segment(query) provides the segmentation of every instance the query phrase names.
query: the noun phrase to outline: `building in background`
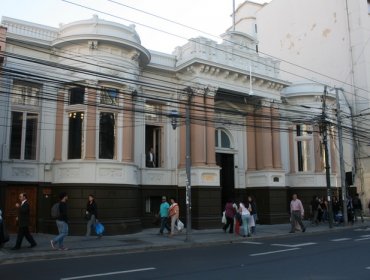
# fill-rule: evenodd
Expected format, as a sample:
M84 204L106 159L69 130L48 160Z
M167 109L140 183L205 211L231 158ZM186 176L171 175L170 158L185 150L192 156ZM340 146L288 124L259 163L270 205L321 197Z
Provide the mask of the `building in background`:
M245 199L247 194L256 196L261 223L279 223L288 221L288 204L292 193L299 192L307 208L313 194L325 194L325 183L322 147L319 128L324 87L313 83L295 84L280 79L279 61L258 55L255 36L237 31L229 31L223 35L223 42L219 43L202 37L190 39L188 43L175 49L173 55L150 51L143 47L134 27L103 20L95 16L91 19L78 21L55 28L4 17L1 24L7 28L5 62L1 78L0 114L1 168L0 202L5 205L5 216L11 230L15 225L15 212L13 208L19 192L27 192L31 201L33 228L40 232L49 232L56 229L49 210L61 191L69 193L69 208L72 234L80 234L85 230L84 214L87 196L91 193L97 198L100 219L104 222L108 233L128 233L150 226L160 204L162 195L177 197L181 208L181 216L185 216L185 133L185 110L190 105L191 132L192 220L194 228L219 227L223 206L227 199ZM334 129L329 142L332 166L332 186L338 186L336 141ZM334 95L327 94L328 116L333 114ZM154 152L149 157L153 164L147 167L148 152L151 148ZM178 119L171 119L173 109L179 113Z
M363 201L367 205L370 198L370 157L369 143L370 135L368 131L370 100L370 48L368 31L370 27L369 1L330 0L326 1L314 0L304 0L300 1L288 0L275 0L265 4L258 4L251 1L246 1L238 7L235 13L235 31L248 32L257 41L260 55L281 59L280 70L281 78L296 83L315 83L333 88L343 89L339 95L341 107L346 109L342 113L346 122L345 127L354 127L354 130L344 129L345 165L347 184L355 186Z

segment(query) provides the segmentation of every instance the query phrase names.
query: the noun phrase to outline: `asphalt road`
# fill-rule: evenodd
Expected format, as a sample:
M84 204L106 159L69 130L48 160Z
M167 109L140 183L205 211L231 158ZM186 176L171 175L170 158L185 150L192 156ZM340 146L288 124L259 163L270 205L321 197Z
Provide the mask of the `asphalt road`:
M80 279L97 280L106 279L110 280L127 279L174 279L178 280L201 279L295 279L334 279L338 280L343 279L370 280L370 229L348 229L341 231L320 234L304 233L297 233L284 237L255 240L247 239L241 243L216 246L185 249L154 251L140 253L122 254L40 261L4 265L0 266L0 280L34 279L39 280L69 280Z

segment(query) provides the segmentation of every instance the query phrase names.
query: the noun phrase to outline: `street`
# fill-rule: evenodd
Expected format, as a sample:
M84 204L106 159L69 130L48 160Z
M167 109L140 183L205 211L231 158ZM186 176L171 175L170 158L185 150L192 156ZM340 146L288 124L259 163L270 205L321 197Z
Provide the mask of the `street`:
M247 239L238 243L224 245L183 249L153 251L125 254L108 254L101 256L72 258L1 265L0 270L0 278L6 280L29 279L42 280L103 279L115 280L122 279L231 279L251 278L256 279L370 279L370 262L369 258L370 238L370 228L356 229L351 228L339 231L326 233L297 233L282 237L268 238L255 240Z

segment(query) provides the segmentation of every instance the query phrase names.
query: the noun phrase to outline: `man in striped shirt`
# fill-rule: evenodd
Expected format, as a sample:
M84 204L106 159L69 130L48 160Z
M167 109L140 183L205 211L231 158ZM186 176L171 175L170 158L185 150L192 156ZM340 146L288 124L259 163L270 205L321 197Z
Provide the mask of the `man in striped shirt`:
M290 204L291 222L291 229L290 233L294 233L295 232L296 224L297 223L301 226L302 232L305 232L306 229L302 222L302 218L304 217L304 210L303 206L301 202L297 197L297 194L293 194L292 200Z

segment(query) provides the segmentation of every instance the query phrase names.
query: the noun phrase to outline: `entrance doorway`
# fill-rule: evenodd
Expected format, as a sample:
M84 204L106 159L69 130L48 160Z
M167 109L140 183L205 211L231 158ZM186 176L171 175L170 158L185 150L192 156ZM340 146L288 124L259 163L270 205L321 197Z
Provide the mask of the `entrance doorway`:
M221 199L221 211L223 211L225 205L228 199L234 199L235 192L234 171L234 154L220 153L216 153L216 161L217 165L221 167L220 174Z
M16 203L19 202L19 193L26 193L28 201L30 205L30 228L31 233L36 231L36 226L37 192L37 187L16 187L8 186L6 190L5 197L5 214L3 217L9 232L13 233L17 232L17 225L16 218L18 214L18 210L15 206Z

